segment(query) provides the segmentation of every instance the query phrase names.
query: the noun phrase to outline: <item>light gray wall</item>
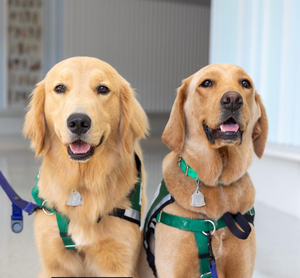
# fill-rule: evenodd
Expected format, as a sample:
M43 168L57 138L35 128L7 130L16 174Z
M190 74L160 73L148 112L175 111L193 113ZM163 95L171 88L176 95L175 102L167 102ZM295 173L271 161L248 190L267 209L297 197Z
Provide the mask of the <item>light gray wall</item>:
M180 86L181 81L208 63L210 10L210 1L149 0L88 0L84 1L76 0L50 1L46 0L46 52L48 56L46 62L46 70L61 59L76 56L92 56L97 57L109 63L118 70L120 74L126 78L137 91L139 100L147 112L169 112L175 97L176 88Z
M152 136L160 136L168 117L171 107L176 95L176 88L180 86L181 81L208 63L209 47L210 0L69 0L44 0L45 12L44 36L45 58L43 78L49 69L58 62L68 57L81 55L97 57L109 63L118 70L120 74L128 80L136 91L140 102L149 115L152 124ZM0 122L0 134L20 133L23 123L24 111L11 110L1 111L5 108L7 92L6 23L6 1L0 1Z

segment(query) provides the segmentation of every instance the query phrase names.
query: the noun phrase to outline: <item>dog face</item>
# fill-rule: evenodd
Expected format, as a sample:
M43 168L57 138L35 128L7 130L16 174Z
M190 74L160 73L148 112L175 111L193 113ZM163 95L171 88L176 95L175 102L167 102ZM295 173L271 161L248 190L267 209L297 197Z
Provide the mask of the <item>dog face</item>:
M224 146L237 146L243 143L243 137L253 137L254 149L257 155L261 158L266 141L268 128L265 110L260 100L259 96L255 91L253 82L246 72L239 67L228 64L214 64L205 67L188 78L184 80L183 85L179 88L177 98L174 104L169 121L164 132L163 137L164 142L173 150L177 152L182 149L186 139L193 140L199 140L205 137L211 148L220 148Z
M37 155L48 152L51 148L57 148L58 143L71 160L82 162L86 162L96 153L100 154L106 145L121 144L125 153L131 153L135 139L143 136L147 131L147 121L145 113L134 97L134 93L127 82L108 64L95 58L83 57L74 57L61 62L51 69L44 80L40 82L34 92L25 121L24 133L31 138Z

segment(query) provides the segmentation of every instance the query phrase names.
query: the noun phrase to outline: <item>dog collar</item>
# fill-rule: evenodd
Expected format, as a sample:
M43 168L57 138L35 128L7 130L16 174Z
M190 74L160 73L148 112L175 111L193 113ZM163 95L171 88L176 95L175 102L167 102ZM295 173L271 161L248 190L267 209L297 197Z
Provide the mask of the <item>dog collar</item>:
M197 172L190 167L184 160L181 156L178 161L179 161L179 164L178 164L182 171L185 175L191 177L196 180L199 180L201 183L201 179L198 176ZM222 184L222 182L220 181L218 181L218 184Z

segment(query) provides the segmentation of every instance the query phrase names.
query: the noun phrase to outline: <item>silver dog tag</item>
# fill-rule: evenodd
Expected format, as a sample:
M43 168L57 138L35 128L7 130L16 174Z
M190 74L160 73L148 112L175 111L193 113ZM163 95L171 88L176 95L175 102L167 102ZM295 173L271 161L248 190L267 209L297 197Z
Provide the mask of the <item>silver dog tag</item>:
M75 190L73 190L67 202L67 205L70 206L77 206L82 205L81 194Z
M193 194L191 198L191 206L194 207L200 207L205 206L205 201L204 196L199 189L199 184L200 182L197 178L196 181L197 186L196 190Z

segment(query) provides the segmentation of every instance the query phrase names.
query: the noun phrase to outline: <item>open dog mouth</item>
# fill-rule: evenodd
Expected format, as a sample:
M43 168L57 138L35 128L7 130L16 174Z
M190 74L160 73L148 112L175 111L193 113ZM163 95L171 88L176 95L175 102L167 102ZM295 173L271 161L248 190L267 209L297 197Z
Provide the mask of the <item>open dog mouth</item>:
M216 129L212 129L205 124L203 124L203 127L207 137L210 143L214 144L216 139L217 140L221 140L230 143L236 142L236 141L240 140L240 144L242 143L242 139L243 131L240 130L240 126L234 118L231 117L228 119L220 125L220 127Z
M93 146L80 139L77 140L68 145L67 150L69 155L72 160L83 161L85 161L89 159L94 153L95 148L101 145L103 141L104 137L105 136L102 136L98 145L97 146Z

